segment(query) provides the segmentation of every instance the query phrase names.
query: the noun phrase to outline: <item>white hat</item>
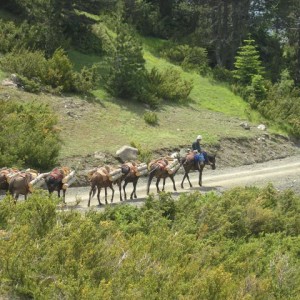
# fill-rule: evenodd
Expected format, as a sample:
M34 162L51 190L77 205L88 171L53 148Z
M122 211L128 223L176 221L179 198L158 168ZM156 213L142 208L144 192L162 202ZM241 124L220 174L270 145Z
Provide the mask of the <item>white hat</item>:
M198 135L197 138L197 140L202 140L202 136L200 135Z

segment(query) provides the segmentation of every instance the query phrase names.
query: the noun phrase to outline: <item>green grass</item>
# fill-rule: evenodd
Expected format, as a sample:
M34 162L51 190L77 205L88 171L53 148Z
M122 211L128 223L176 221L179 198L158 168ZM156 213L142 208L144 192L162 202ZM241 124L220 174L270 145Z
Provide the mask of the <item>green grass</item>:
M2 81L6 76L6 75L0 68L0 81Z
M177 68L185 79L193 80L194 86L190 96L191 101L185 105L179 105L167 103L155 112L158 118L158 123L155 127L146 123L143 116L147 109L143 104L112 98L105 90L102 82L93 93L97 100L90 102L76 96L58 97L47 95L35 95L16 90L10 89L11 98L23 101L37 100L50 104L59 117L59 125L63 142L61 158L77 155L88 155L97 151L115 153L117 149L126 144L128 145L132 142L139 144L146 150L154 150L160 148L171 148L190 144L198 134L203 134L203 144L214 144L224 137L252 137L259 133L255 130L246 131L239 126L240 122L246 120L249 116L256 122L261 117L250 112L247 104L239 97L233 94L225 85L217 84L195 73L185 72L179 67L157 56L157 50L166 42L156 39L146 39L144 54L147 69L155 67L162 71L170 67ZM71 50L68 54L76 69L80 70L83 66L90 66L97 62L100 66L100 72L105 72L106 68L103 57L83 54L77 51ZM2 88L0 92L8 93L8 89ZM70 111L76 117L69 117ZM0 70L0 79L3 74Z

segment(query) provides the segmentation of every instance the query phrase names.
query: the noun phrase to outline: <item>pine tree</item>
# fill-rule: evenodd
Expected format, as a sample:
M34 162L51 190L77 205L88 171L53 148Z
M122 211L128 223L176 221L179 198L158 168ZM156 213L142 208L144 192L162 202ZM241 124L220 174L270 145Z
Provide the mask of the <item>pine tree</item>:
M145 62L142 51L142 46L124 25L118 28L118 32L116 40L115 50L109 61L110 66L109 75L107 79L107 88L110 92L112 94L118 97L125 98L133 98L143 85L143 82L145 74Z
M252 77L255 75L260 75L262 76L264 72L262 67L259 53L256 48L255 41L249 38L250 39L244 40L244 45L240 47L236 57L235 66L236 70L233 71L233 77L240 83L244 85L250 85L252 81Z

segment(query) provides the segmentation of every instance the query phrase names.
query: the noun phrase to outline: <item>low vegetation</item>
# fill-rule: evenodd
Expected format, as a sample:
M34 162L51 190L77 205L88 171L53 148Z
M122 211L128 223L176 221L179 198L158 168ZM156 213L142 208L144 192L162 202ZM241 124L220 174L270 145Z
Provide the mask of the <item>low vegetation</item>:
M0 204L0 293L9 297L32 298L113 299L118 298L177 299L181 298L200 299L297 299L300 291L299 239L300 227L299 221L300 205L300 198L290 191L279 192L270 185L260 189L254 187L236 188L219 196L213 193L202 195L198 193L184 194L176 201L168 194L161 193L158 200L151 195L142 208L126 205L108 208L102 213L91 210L84 215L75 211L56 211L56 203L42 192L33 194L28 201L14 205L10 197L6 197Z

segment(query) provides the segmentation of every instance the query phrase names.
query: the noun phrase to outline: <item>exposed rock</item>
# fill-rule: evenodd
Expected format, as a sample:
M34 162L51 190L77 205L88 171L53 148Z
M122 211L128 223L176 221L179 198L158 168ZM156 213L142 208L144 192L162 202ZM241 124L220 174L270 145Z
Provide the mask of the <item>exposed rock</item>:
M122 147L116 151L117 158L118 156L122 161L123 162L131 160L136 160L137 158L138 153L138 149L135 148L130 146L124 146Z
M248 123L247 122L244 122L240 123L240 126L246 130L250 130L250 127Z
M264 131L266 130L266 126L263 124L261 124L257 126L258 129Z

